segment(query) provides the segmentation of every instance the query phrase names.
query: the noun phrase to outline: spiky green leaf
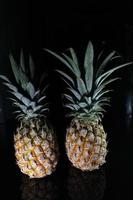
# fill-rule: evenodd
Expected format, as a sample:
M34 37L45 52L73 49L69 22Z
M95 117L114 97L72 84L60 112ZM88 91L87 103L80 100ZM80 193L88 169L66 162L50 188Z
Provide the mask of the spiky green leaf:
M71 110L75 110L75 108L71 105L67 104L63 106L66 107L70 109Z
M20 77L18 76L20 75L18 66L13 56L11 55L13 54L9 54L10 63L11 63L12 70L14 74L14 78L15 77L17 83L19 83L20 78L19 80Z
M62 57L56 53L55 53L52 51L48 49L45 49L46 51L50 53L50 54L54 56L58 59L66 66L75 74L75 73L71 65Z
M73 87L65 78L61 77L61 79L70 87L68 88L73 88L71 89L75 88L75 84Z
M73 112L70 112L66 114L65 117L68 117L66 118L71 117L75 117L77 114Z
M21 68L19 68L19 78L22 89L24 89L25 92L27 90L27 86L29 82L29 79L27 75L23 72Z
M113 90L107 90L100 93L100 94L95 96L95 99L98 100L99 99L104 95L112 91Z
M88 105L91 105L92 101L92 98L90 97L85 97L85 99Z
M2 83L9 88L11 90L15 92L17 92L18 91L16 87L13 85L9 83Z
M104 60L101 64L97 71L96 76L96 77L100 77L98 76L101 75L104 69L111 60L113 56L114 56L116 52L114 51L110 53Z
M95 95L96 96L100 93L101 93L102 90L109 84L121 78L114 78L112 79L111 79L105 82L98 87L97 87L92 96L92 99L95 99Z
M37 101L39 105L39 103L41 103L45 98L46 100L46 96L43 96Z
M35 94L35 90L34 85L30 82L29 82L26 87L26 91L27 91L31 98L32 99L33 99Z
M68 80L70 81L73 86L74 86L74 82L72 78L62 71L58 70L55 70Z
M18 107L18 108L22 110L22 113L23 111L26 115L27 111L27 107L24 105L20 104L16 102L15 102L12 104Z
M45 109L41 109L40 113L45 113L43 112L49 111L49 108L43 108Z
M63 94L64 97L72 103L75 103L73 99L70 95L66 94Z
M100 76L97 78L96 83L97 85L100 84L105 80L114 72L119 69L129 65L133 64L132 62L128 62L128 63L123 64L116 67L112 69L111 69L104 73Z
M21 67L23 72L25 72L25 66L24 57L23 50L21 48L20 57L20 67Z
M13 102L17 102L17 103L19 102L15 99L10 97L7 98Z
M99 54L96 61L96 68L99 64L99 63L104 51L102 50Z
M22 112L19 110L15 111L14 110L13 114L17 114Z
M83 107L83 111L88 114L89 112L89 110L84 108Z
M81 95L75 90L71 88L67 88L73 95L76 99L80 100L81 99Z
M93 61L94 53L93 46L91 42L89 42L86 49L84 63L85 75L85 79L86 85L88 92L90 92L92 88L93 82Z
M36 112L43 108L45 106L41 105L36 106L33 110L35 111L33 112Z
M35 99L36 98L39 96L40 96L40 89L38 89L35 93L33 98Z
M75 64L75 63L70 57L63 53L64 56L68 62L69 62L73 69L75 73L75 76L80 77L81 75L78 65Z
M44 94L49 86L49 84L48 84L41 90L41 94Z
M78 60L76 54L73 48L69 48L69 50L71 54L73 60L76 65L76 66L80 67L79 66Z
M83 82L82 78L77 77L77 84L78 90L81 95L85 95L83 94L87 93L87 91L84 81Z
M11 83L9 79L5 76L4 75L0 75L0 78L5 81L9 83Z
M79 110L80 109L79 105L68 103L70 104L66 104L65 107L69 107L67 108L73 107L75 111L76 110Z
M13 92L11 93L20 101L25 105L28 107L30 105L31 101L27 98L23 96L23 95L18 92L17 93Z
M100 98L100 99L96 101L96 103L105 102L110 102L110 97L104 97Z
M96 104L92 107L92 111L101 112L105 112L105 108L104 110L100 105Z
M34 79L35 67L33 60L30 54L29 56L29 66L30 72L30 76L32 80Z
M87 107L87 104L83 102L82 102L78 104L81 108L83 108Z

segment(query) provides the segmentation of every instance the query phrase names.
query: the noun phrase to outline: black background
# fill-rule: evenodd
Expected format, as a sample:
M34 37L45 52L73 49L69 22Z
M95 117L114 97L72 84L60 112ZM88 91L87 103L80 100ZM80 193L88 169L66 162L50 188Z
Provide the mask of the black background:
M69 122L65 119L60 97L65 85L61 82L57 74L53 70L57 66L58 62L42 50L46 47L58 52L63 51L71 46L76 49L77 52L82 61L84 50L89 40L93 41L94 48L100 50L104 48L108 50L117 50L123 57L125 61L133 60L133 33L132 10L132 6L122 3L117 5L112 2L102 4L95 1L88 1L88 4L74 5L65 2L59 5L52 3L47 4L39 2L9 1L0 1L0 73L6 74L12 79L12 73L9 65L8 54L11 51L18 60L21 47L23 48L26 56L30 52L34 58L37 68L37 73L40 74L44 71L48 72L48 81L51 85L48 94L51 105L50 119L56 129L59 141L61 154L57 172L50 177L39 181L31 181L22 175L15 163L13 144L13 131L16 127L16 123L13 119L11 104L7 101L5 89L0 82L0 131L1 185L1 199L6 199L6 197L19 200L23 195L23 199L41 199L37 194L41 194L43 199L91 199L128 199L132 199L132 182L133 174L132 170L133 164L132 154L133 150L132 129L132 100L133 96L132 73L132 67L121 71L122 80L113 85L114 92L111 94L112 98L111 105L103 120L104 127L108 134L108 146L109 152L107 158L107 163L98 171L90 173L82 173L78 170L72 168L65 155L64 144L65 129ZM25 196L31 194L31 196Z

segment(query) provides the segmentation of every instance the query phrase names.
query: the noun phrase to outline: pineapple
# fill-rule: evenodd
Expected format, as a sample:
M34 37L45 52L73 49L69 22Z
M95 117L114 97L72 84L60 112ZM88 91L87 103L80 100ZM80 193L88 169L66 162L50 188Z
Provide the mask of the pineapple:
M58 147L55 134L53 128L49 123L47 119L47 114L49 110L48 105L46 101L46 97L45 93L47 86L42 88L42 79L40 79L40 84L39 88L36 88L34 83L34 71L35 67L31 56L29 54L29 70L26 69L25 64L24 58L23 51L21 51L20 58L20 63L18 66L14 58L11 54L9 56L12 69L16 82L16 86L5 76L1 75L0 77L3 81L3 84L8 87L9 91L12 96L10 99L13 103L12 105L16 108L15 112L17 116L18 122L19 120L19 125L16 130L16 134L14 136L14 143L16 160L21 172L27 175L31 178L41 178L51 174L55 170L58 160Z
M46 51L53 55L63 63L70 72L71 72L72 76L68 75L68 74L61 70L57 70L60 74L67 85L67 92L63 95L67 101L63 105L70 110L67 114L67 117L71 117L71 122L66 132L66 151L69 159L74 166L84 171L91 171L97 169L105 163L105 159L107 154L107 135L104 130L102 123L102 119L104 115L106 105L109 105L110 98L105 95L111 91L105 87L111 83L119 78L110 78L110 75L117 70L132 63L127 63L115 66L115 67L108 70L104 72L104 68L111 63L111 61L119 57L115 51L111 52L107 57L103 58L103 55L100 53L96 61L94 64L94 52L93 43L89 42L86 49L84 61L84 67L82 72L76 53L73 48L68 49L69 53L70 54L64 53L60 55L46 48ZM96 67L93 66L96 62Z

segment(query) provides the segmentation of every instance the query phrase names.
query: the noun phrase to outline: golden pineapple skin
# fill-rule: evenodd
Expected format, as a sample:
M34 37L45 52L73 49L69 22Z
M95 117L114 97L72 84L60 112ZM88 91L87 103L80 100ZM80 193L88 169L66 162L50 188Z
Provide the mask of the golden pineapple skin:
M17 128L17 132L14 138L15 155L17 160L17 163L22 173L26 174L27 175L31 178L41 178L51 174L55 170L58 160L58 148L55 134L54 133L52 128L47 129L47 130L42 127L36 127L36 124L32 124L32 127L31 125L26 127L20 126L22 127Z
M91 171L99 168L99 166L103 165L105 162L105 158L107 153L107 149L106 134L104 131L102 124L100 124L96 121L86 121L77 119L73 119L71 123L69 128L67 129L66 138L66 148L67 154L69 159L75 167L80 169L83 171Z

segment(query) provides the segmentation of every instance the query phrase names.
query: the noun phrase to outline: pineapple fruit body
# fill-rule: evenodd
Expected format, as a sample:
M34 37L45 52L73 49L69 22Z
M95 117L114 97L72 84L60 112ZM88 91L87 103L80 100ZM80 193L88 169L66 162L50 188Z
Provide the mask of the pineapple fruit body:
M42 123L37 121L38 122L34 122L27 124L23 124L23 122L19 128L17 128L17 132L14 138L15 155L17 160L17 163L20 169L23 173L28 175L31 178L41 178L51 174L55 170L58 160L58 148L56 139L55 134L52 128L48 127L46 123Z
M66 148L67 154L69 159L75 167L80 169L84 171L88 170L91 171L99 168L99 166L103 165L105 162L105 158L107 153L107 149L106 134L103 128L103 126L96 121L86 121L78 119L74 119L71 123L69 128L67 129L66 140Z

